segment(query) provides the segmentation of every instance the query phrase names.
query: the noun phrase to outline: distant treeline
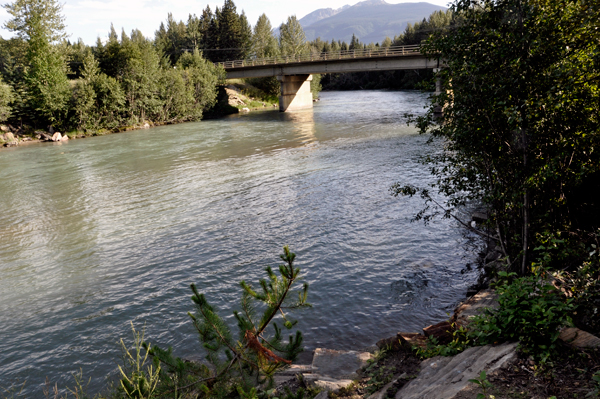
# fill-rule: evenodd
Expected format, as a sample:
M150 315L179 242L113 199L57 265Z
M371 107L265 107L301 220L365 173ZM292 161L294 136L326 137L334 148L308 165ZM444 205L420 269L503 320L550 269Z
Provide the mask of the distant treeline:
M7 122L15 126L25 126L46 129L52 126L63 131L97 132L147 122L163 123L198 120L216 103L217 85L223 82L225 75L222 68L214 66L212 62L256 56L266 56L278 54L294 55L308 48L302 29L294 16L280 27L281 37L275 38L268 18L262 14L253 31L243 12L238 15L234 2L229 0L213 12L207 6L200 16L190 15L187 23L175 21L171 15L156 31L154 39L146 38L137 28L128 34L124 31L119 35L111 25L107 42L98 38L95 46L89 46L80 41L73 43L66 39L62 6L55 0L19 0L4 6L12 18L4 26L17 34L9 40L0 38L0 122ZM272 91L277 89L278 81L271 79L256 81Z
M324 75L321 83L324 90L387 89L406 89L425 88L424 83L429 81L433 76L433 70L398 70L392 71L358 72ZM427 18L413 24L408 24L403 33L398 35L393 38L387 37L380 43L362 43L354 34L350 43L339 41L324 42L319 38L311 42L311 47L325 52L383 48L393 46L410 45L419 44L435 31L448 27L452 19L451 10L445 11L435 11Z

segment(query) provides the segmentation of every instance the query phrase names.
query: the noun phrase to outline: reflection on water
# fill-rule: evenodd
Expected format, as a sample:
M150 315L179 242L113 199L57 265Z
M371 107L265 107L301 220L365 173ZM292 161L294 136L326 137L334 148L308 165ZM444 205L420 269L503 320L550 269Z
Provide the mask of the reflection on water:
M427 96L414 92L365 92L323 93L314 110L286 113L269 111L235 115L220 119L66 142L61 145L40 144L0 151L0 205L0 354L0 383L28 380L26 391L36 398L46 377L62 386L71 384L69 374L81 370L92 378L92 392L104 384L103 376L113 372L119 357L118 339L130 337L130 320L138 327L146 325L148 338L152 343L175 346L177 355L199 358L198 341L185 313L192 309L188 285L194 281L226 318L239 302L239 280L254 282L264 277L264 266L278 264L281 247L287 243L297 255L297 262L310 286L309 301L314 307L298 316L306 347L361 348L400 330L416 330L445 318L475 277L474 272L462 269L470 256L464 249L470 241L451 220L436 220L428 226L409 222L421 205L419 201L389 196L389 186L397 180L422 185L431 179L417 159L431 150L413 128L405 126L404 112L419 111Z

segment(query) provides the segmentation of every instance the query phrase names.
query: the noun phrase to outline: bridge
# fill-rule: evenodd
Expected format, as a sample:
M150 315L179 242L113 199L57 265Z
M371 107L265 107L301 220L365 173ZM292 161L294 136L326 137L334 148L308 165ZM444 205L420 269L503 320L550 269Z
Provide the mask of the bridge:
M340 73L366 71L380 71L410 69L437 69L441 67L439 59L429 59L420 53L420 45L396 46L372 49L363 49L291 56L231 61L216 63L223 67L227 73L227 78L277 77L281 84L281 93L279 97L279 107L281 112L312 108L313 104L310 83L313 74Z

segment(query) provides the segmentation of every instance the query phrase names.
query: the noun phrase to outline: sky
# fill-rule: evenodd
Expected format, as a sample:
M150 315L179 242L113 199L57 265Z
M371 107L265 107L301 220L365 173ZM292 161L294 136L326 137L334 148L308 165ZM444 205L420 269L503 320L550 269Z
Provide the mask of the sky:
M63 13L66 19L66 31L71 41L76 42L80 37L87 45L93 45L99 37L106 39L112 23L119 34L123 27L128 34L134 29L138 29L146 36L152 39L162 20L166 21L167 16L170 11L176 20L187 21L188 15L193 14L199 15L208 3L213 11L218 6L222 6L223 0L217 2L201 0L58 0L63 6ZM296 15L299 19L318 8L338 8L347 4L352 5L356 4L359 0L303 0L299 1L281 0L234 0L238 13L244 10L250 23L254 25L261 14L265 13L270 20L273 27L278 26L291 15ZM10 16L4 8L0 8L0 23L3 27ZM427 0L427 2L445 7L451 0ZM0 34L4 38L12 37L12 33L2 28ZM409 1L386 0L390 5Z

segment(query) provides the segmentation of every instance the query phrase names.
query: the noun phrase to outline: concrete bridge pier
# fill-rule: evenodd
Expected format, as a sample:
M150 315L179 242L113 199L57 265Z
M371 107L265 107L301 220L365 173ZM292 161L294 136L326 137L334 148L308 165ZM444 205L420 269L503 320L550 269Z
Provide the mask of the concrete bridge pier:
M312 75L308 74L302 74L298 75L285 75L277 77L280 82L281 88L281 94L279 97L279 108L280 112L292 111L313 108L313 103L312 94L310 88L310 83L312 79Z

